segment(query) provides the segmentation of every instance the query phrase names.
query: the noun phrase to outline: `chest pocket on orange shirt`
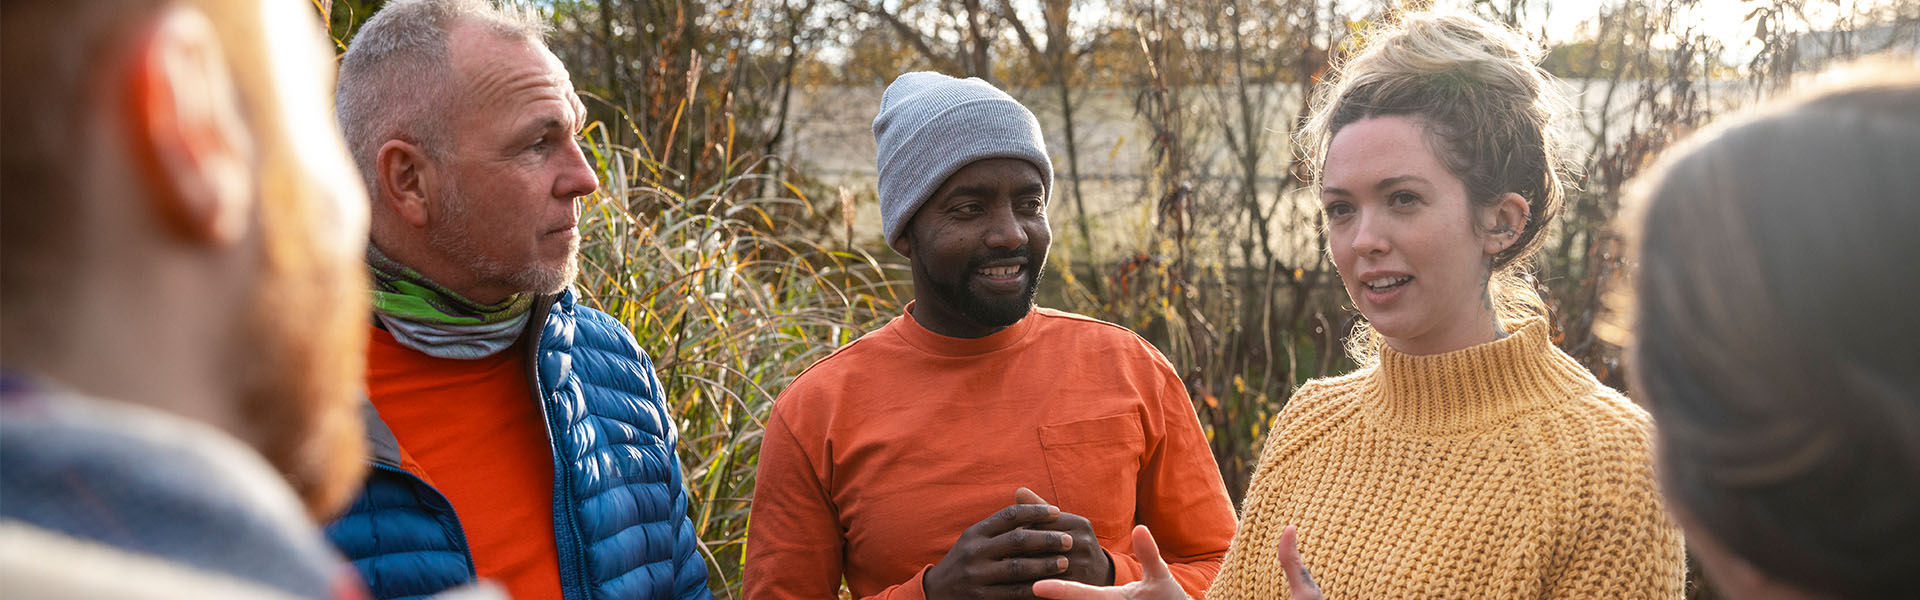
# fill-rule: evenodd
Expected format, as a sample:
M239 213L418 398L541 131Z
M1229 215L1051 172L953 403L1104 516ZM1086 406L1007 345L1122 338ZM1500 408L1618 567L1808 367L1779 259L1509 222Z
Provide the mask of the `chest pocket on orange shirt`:
M1129 534L1133 524L1137 483L1144 450L1144 437L1138 413L1128 413L1044 426L1039 431L1045 459L1053 487L1053 495L1046 498L1064 511L1086 517L1092 522L1096 536L1105 541L1116 541Z

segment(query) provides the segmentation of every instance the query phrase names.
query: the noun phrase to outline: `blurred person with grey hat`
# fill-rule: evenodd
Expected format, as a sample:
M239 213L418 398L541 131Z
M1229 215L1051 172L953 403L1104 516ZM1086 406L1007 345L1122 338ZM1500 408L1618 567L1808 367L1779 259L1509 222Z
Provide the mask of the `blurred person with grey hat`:
M1138 580L1142 570L1129 542L1135 525L1151 526L1176 579L1193 595L1205 589L1217 571L1234 529L1231 505L1183 383L1156 348L1124 328L1079 315L1033 306L1051 241L1046 212L1054 174L1037 118L1014 98L982 80L918 71L900 76L885 91L874 123L883 227L887 245L911 261L914 295L903 314L806 369L776 401L763 440L748 542L745 585L748 598L832 598L843 583L855 598L1029 597L1032 581L1057 578L1104 586Z

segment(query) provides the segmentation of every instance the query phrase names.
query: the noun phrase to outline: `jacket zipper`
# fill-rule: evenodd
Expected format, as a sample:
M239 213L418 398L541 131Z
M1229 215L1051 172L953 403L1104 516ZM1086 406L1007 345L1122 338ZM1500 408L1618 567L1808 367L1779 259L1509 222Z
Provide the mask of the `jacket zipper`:
M553 458L555 482L560 491L552 506L558 520L565 524L556 523L556 549L566 553L572 560L562 560L560 566L563 598L567 600L588 600L592 595L589 583L585 579L584 571L587 560L584 545L580 540L579 526L573 506L576 502L568 460L561 451L561 439L565 432L556 430L556 418L554 408L548 399L540 380L540 343L544 336L544 326L558 297L537 298L534 313L529 321L530 333L528 341L527 376L533 399L540 404L549 437L550 454ZM564 531L557 530L564 525Z

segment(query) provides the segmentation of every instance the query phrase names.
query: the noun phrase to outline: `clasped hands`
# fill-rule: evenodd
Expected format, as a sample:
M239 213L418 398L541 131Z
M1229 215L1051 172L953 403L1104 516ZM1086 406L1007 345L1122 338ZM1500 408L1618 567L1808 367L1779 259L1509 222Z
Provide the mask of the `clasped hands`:
M1173 577L1146 525L1136 525L1131 533L1134 552L1142 567L1142 580L1115 587L1112 560L1098 544L1088 519L1060 511L1023 486L1015 492L1016 502L966 529L946 556L926 573L922 584L928 600L956 598L1049 598L1059 600L1188 600L1188 596ZM1275 554L1293 600L1324 600L1324 594L1310 576L1299 553L1296 528L1288 525L1282 532Z
M922 583L928 600L987 598L1033 598L1035 581L1056 579L1075 582L1084 586L1105 586L1113 584L1113 567L1111 559L1099 545L1089 519L1059 510L1023 486L1015 492L1015 502L966 529L941 561L926 572Z

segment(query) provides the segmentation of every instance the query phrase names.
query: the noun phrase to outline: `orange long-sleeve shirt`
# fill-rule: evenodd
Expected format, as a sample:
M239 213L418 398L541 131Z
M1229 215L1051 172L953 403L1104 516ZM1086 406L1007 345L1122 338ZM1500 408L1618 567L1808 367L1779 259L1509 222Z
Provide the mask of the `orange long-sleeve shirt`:
M371 401L400 444L409 469L436 487L453 507L466 537L478 577L501 581L512 597L521 600L559 599L562 595L554 530L552 452L540 404L530 394L525 350L518 345L488 357L472 360L437 358L403 346L389 332L371 326L367 381Z
M843 577L854 597L921 598L923 573L945 555L964 529L1012 503L1014 489L1027 486L1064 511L1086 517L1114 563L1116 585L1139 579L1141 566L1132 555L1129 533L1134 523L1149 525L1181 586L1197 597L1214 577L1235 528L1232 508L1184 387L1165 359L1150 344L1123 328L1074 314L1038 308L1021 322L984 338L962 339L935 335L904 314L810 367L777 399L763 439L747 551L745 586L748 599L834 597Z

